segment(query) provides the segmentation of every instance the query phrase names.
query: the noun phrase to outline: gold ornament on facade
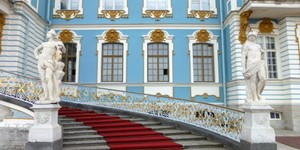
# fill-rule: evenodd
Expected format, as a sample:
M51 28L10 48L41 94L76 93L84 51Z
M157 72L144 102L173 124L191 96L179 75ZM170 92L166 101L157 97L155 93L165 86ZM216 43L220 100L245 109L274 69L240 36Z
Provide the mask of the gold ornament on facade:
M210 37L211 39L210 35L207 30L203 29L202 29L196 33L196 38L198 42L206 42L210 41Z
M65 29L60 33L59 38L63 43L69 43L73 41L74 36L72 32L69 31L71 30Z
M259 25L259 32L262 33L272 33L274 28L273 23L272 24L271 19L268 19L267 18L263 19L263 20Z
M151 40L151 41L156 42L160 42L164 41L166 37L165 38L165 34L161 29L157 29L151 33L151 38L150 36Z
M2 42L3 30L5 23L5 18L4 14L0 13L0 55L2 51Z
M76 17L82 17L82 15L79 15L80 11L81 10L57 10L56 12L59 16L59 17L64 19L68 21ZM56 15L55 17L57 17Z
M104 17L109 19L113 21L122 17L127 17L124 15L125 11L123 10L102 10L101 12L104 14L99 14L98 17L103 17L104 15Z
M105 36L105 41L108 42L118 42L120 39L120 34L114 29L112 29L108 31Z
M196 18L202 21L208 18L212 18L217 16L214 14L214 11L209 11L195 10L191 10L190 12L191 14L187 17Z
M242 43L240 44L244 44L246 42L247 38L246 31L249 25L249 19L250 15L254 12L251 10L247 10L249 11L246 11L240 14L240 28L239 37L239 41Z
M157 21L161 19L162 18L166 17L169 12L169 10L147 10L145 11L147 15L148 16L155 19Z

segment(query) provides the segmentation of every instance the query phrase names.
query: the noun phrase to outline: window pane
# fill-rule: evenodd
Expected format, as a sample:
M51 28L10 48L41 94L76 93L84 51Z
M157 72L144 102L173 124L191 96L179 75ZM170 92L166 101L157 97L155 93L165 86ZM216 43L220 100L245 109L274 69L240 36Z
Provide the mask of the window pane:
M76 60L77 44L73 43L64 43L66 49L66 53L63 53L62 56L62 60L65 64L64 68L65 76L63 77L63 81L66 82L75 82L76 72Z
M105 0L104 5L104 10L113 10L113 0Z
M72 0L71 3L71 8L69 9L74 10L78 10L79 8L79 0Z
M156 9L161 10L166 10L167 8L167 0L158 0L158 5L157 3L158 8Z
M202 82L202 81L206 82L210 82L214 81L214 72L213 58L213 49L212 45L208 44L202 44L198 43L193 45L193 64L194 82Z
M69 8L67 8L68 2L68 0L61 0L61 10L65 10Z
M124 8L124 0L115 0L115 10L123 10Z
M107 43L103 44L103 53L102 58L103 62L102 67L102 81L105 82L122 82L123 74L123 49L119 49L122 48L123 48L123 44L117 43Z
M148 81L151 82L167 82L169 78L169 74L168 69L169 71L169 66L168 48L168 44L162 43L151 43L147 45L148 49Z
M147 0L147 9L152 10L156 10L156 0Z

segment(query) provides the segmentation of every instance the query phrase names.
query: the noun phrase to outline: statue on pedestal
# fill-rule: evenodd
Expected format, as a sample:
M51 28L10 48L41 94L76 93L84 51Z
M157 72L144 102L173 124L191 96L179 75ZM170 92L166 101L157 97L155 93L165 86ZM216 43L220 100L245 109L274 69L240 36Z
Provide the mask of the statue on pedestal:
M246 83L246 89L247 99L245 99L249 102L261 102L265 100L261 95L263 91L266 84L267 74L266 61L265 63L264 56L264 51L261 47L260 45L255 43L257 33L253 31L249 31L248 38L246 42L243 46L242 55L243 75L245 79Z
M35 49L34 52L35 57L38 59L38 70L40 75L41 83L42 81L43 92L38 103L44 103L48 104L52 103L56 103L60 101L59 95L60 93L59 86L63 77L65 73L63 72L64 64L65 63L61 62L62 56L62 52L65 52L65 48L62 42L58 40L56 36L56 32L52 29L52 30L48 31L47 35L48 41L44 42Z

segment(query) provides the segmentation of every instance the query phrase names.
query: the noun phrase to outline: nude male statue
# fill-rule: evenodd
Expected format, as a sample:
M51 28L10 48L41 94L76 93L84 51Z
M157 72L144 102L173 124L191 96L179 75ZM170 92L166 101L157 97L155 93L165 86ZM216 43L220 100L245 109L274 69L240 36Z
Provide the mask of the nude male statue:
M59 84L64 74L62 70L64 66L65 65L61 62L60 61L62 56L62 51L66 51L65 50L63 43L59 41L56 37L56 33L53 29L49 31L48 31L47 35L48 41L44 42L35 49L34 52L35 57L38 59L38 69L42 83L43 89L43 94L40 98L40 101L42 101L42 103L56 103L60 100L59 97Z
M261 95L265 86L266 82L267 74L266 76L267 71L266 64L264 58L264 51L261 47L260 45L255 43L257 33L253 31L249 31L248 38L246 42L243 46L242 55L243 75L245 79L246 83L246 87L247 101L250 102L264 101L265 100Z

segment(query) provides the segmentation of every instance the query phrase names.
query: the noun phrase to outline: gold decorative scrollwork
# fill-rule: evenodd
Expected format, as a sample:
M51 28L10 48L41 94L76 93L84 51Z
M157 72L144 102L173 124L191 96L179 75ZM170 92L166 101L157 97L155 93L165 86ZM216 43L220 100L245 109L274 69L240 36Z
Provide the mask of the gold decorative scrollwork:
M208 18L212 18L217 16L214 14L214 11L210 11L196 10L191 10L190 13L192 13L187 16L191 18L196 18L202 21Z
M0 55L2 51L2 41L1 43L2 39L3 33L2 35L3 31L3 28L5 24L5 18L4 14L0 13Z
M81 10L58 10L55 12L59 15L54 17L59 17L64 19L68 21L76 17L82 17L82 15L79 15L80 11Z
M59 36L59 39L64 43L68 43L72 42L74 37L73 33L69 30L68 29L64 29L64 31L63 29Z
M114 29L112 29L108 31L105 36L105 41L110 42L118 42L120 39L120 34Z
M198 42L206 42L210 41L210 37L211 39L209 32L207 30L203 29L202 29L196 33L196 38Z
M216 100L221 100L221 97L216 95L209 95L208 93L204 93L201 95L196 95L190 99L194 100L192 101L196 101L196 97L199 96L200 96L205 99L209 98L209 96L211 96L215 97Z
M99 14L98 17L104 17L109 19L113 21L122 17L126 17L126 15L124 15L125 11L123 10L102 10L101 12L104 14Z
M156 42L160 42L164 41L166 37L165 38L165 34L161 29L157 29L151 33L151 41Z
M247 28L249 25L249 20L248 22L250 15L254 12L251 10L247 10L249 11L246 11L240 14L240 28L239 37L239 41L242 43L240 44L244 44L245 43L247 39L246 32Z
M265 18L263 20L259 25L259 32L262 33L272 33L274 28L273 23L272 24L271 19Z
M147 10L145 11L147 15L148 16L155 19L157 21L161 19L162 18L166 17L169 12L169 10Z

